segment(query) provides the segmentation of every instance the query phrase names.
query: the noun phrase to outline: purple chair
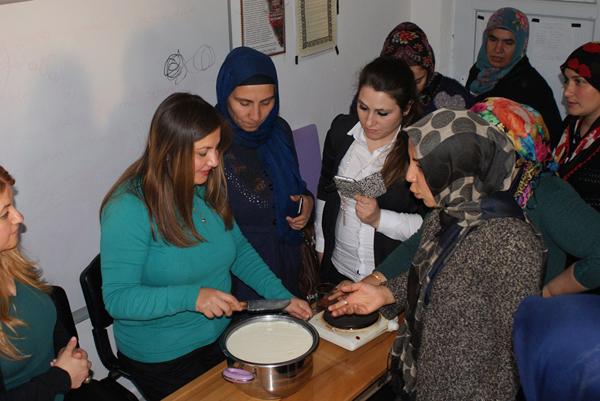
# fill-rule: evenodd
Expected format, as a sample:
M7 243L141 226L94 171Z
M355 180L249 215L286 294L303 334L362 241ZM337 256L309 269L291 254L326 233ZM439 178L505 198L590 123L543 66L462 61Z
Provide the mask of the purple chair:
M299 128L293 131L293 136L299 163L300 173L307 185L308 190L316 197L318 184L320 176L321 162L321 153L317 128L315 124L311 124L304 127Z

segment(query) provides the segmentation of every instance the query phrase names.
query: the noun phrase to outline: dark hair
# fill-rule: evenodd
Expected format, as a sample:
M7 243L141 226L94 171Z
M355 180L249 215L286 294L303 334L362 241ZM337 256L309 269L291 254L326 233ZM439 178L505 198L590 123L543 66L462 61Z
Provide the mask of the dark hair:
M152 119L145 151L141 157L129 166L109 191L102 202L101 211L120 187L136 179L140 180L141 194L134 184L126 189L144 201L150 218L166 241L176 246L183 247L191 246L203 239L194 227L192 216L194 189L193 151L194 143L218 129L221 133L221 138L218 148L220 159L219 165L210 172L206 185L206 201L209 206L216 210L223 219L227 229L231 229L233 222L232 213L227 200L227 189L222 162L222 155L231 142L232 134L224 120L211 105L198 96L187 93L174 93L166 98L158 107Z
M386 56L382 56L375 59L365 66L360 73L357 94L363 86L368 86L379 92L384 92L394 99L403 113L402 126L413 124L422 114L422 106L419 100L413 74L409 66L403 60ZM381 172L387 187L391 186L396 181L403 178L408 164L407 143L405 135L400 131L393 146L386 158ZM408 108L408 113L404 113Z

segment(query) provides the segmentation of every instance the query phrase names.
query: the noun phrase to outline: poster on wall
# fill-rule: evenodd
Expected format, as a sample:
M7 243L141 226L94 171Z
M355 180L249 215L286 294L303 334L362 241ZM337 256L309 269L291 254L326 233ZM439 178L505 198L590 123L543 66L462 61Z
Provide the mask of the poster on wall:
M241 0L242 45L253 48L268 55L273 55L285 53L286 49L285 30L285 15L284 0Z
M334 48L337 44L336 2L332 0L296 0L296 22L297 30L296 51L299 56L307 56L315 53Z

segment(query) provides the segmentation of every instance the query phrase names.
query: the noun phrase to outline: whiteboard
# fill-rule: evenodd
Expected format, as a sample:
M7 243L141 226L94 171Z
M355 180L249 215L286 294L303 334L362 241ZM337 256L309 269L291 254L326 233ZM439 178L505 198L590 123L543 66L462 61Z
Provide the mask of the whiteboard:
M559 67L564 62L571 52L584 43L593 40L594 24L593 20L531 14L527 14L530 25L530 30L527 54L531 63L545 79L552 89L557 105L561 105L563 100L562 91L562 78ZM473 50L473 63L475 63L481 45L483 33L489 19L493 12L489 10L476 10L475 14L476 22ZM564 119L565 111L564 107L558 107Z
M36 0L0 6L0 163L10 171L17 180L16 204L25 217L26 232L22 236L22 243L26 253L40 264L48 281L62 285L66 289L74 309L85 305L78 282L79 274L99 250L98 210L101 201L110 186L128 165L142 153L152 115L158 104L173 91L187 91L199 94L213 104L216 99L214 85L219 67L229 50L227 0Z

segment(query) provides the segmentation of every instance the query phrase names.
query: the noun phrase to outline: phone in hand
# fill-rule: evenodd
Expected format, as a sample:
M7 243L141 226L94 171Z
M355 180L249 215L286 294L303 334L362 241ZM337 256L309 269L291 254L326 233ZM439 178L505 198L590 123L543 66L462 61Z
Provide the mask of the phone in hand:
M297 203L298 205L296 213L296 216L299 216L301 214L303 205L303 198L301 195L300 198L298 202Z
M356 195L361 195L361 190L360 185L355 179L348 177L341 176L336 175L333 178L337 189L341 195L348 198L352 198Z

